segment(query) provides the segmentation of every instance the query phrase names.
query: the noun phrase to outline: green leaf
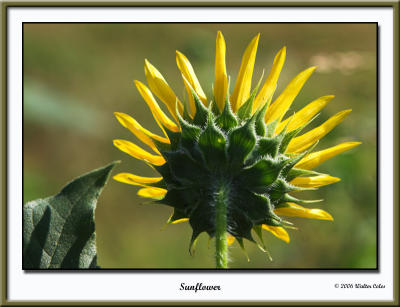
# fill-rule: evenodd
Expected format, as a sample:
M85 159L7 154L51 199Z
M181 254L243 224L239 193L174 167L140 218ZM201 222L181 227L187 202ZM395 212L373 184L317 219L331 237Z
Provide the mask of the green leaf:
M60 193L54 196L29 202L23 206L23 269L71 269L98 268L97 263L96 239L94 215L97 200L107 180L112 169L118 162L113 162L107 166L93 171L74 180L64 187Z

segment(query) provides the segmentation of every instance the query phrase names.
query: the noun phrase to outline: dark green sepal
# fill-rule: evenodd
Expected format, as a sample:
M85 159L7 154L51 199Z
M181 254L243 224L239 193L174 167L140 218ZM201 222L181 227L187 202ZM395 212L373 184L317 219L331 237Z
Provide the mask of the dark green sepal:
M181 142L182 146L186 148L190 151L191 151L197 142L199 136L201 132L201 128L197 126L191 124L185 120L178 114L177 115L178 119L181 126Z
M228 100L226 100L224 108L221 114L216 118L216 122L217 126L221 128L223 131L228 132L234 128L238 126L238 121L236 117L232 111L230 104Z
M268 137L262 137L258 139L257 144L253 151L251 155L251 159L256 160L256 159L264 156L268 156L274 158L277 156L279 150L280 142L281 141L279 137L270 138Z
M166 143L161 142L155 139L152 139L155 145L162 155L163 152L166 152L171 151L171 145Z
M163 180L162 181L166 184L167 188L168 189L177 187L181 186L181 183L178 182L171 173L170 167L169 167L168 163L165 163L164 165L158 166L155 165L153 166L156 171L163 177Z
M186 211L186 205L184 200L182 196L183 196L179 189L169 189L167 193L164 197L163 199L153 201L156 203L163 204L174 208L174 210L176 209L184 213L185 215Z
M285 193L287 193L295 191L301 191L306 189L302 188L296 187L288 183L283 179L279 177L276 181L267 188L268 192L268 194L273 202L274 202L283 198Z
M265 251L266 247L263 239L262 226L263 225L255 225L253 228L254 231L259 239L260 243L257 244L261 245L262 249L264 249Z
M165 157L169 168L169 173L173 179L177 181L183 185L191 185L194 183L200 183L207 182L208 178L208 174L206 170L202 166L202 165L190 157L188 153L182 150L178 151L165 153Z
M244 169L239 175L239 181L245 186L254 191L258 192L262 192L277 179L284 165L285 161L274 160L272 159L265 158L258 161L254 164Z
M215 210L209 203L210 199L202 198L204 199L198 199L196 204L190 214L189 222L193 230L194 239L202 232L207 232L211 238L215 235Z
M215 97L214 100L210 101L210 103L209 108L210 108L212 112L215 117L219 116L221 113L216 103L215 102Z
M255 112L256 118L255 127L257 136L265 136L267 129L267 127L265 123L265 116L268 105L268 103L265 103L264 105Z
M188 111L188 107L186 102L184 102L183 105L183 113L182 115L183 119L187 121L187 122L191 122L192 121L192 117L190 115ZM180 114L178 107L178 101L176 104L176 111L177 115L181 115Z
M281 175L286 178L292 168L309 153L316 147L319 141L316 141L309 149L299 154L296 154L292 157L287 160L284 168L282 171Z
M226 164L226 151L225 153L226 140L225 135L215 125L213 120L213 116L210 111L208 117L207 125L199 137L198 142L199 147L204 157L206 163L209 169L214 169Z
M180 142L181 134L180 132L174 132L167 129L164 129L170 141L170 147L169 151L173 151L177 150L178 146Z
M241 211L242 215L247 216L251 221L253 225L259 224L263 222L266 217L275 216L272 207L268 198L262 195L243 190L240 196L239 196L233 201L231 205L235 207Z
M229 141L227 151L229 159L233 168L241 167L248 156L254 148L256 144L257 137L256 136L254 127L255 117L253 116L250 120L246 122L243 126L236 128L229 133L228 138Z
M271 226L282 226L283 222L284 221L272 218L267 218L264 223L265 224Z
M244 246L244 243L242 238L238 237L234 238L236 239L243 253L245 254L247 261L250 261L250 259Z
M193 119L193 124L199 126L203 126L206 124L208 115L208 109L204 106L202 102L196 93L191 89L194 102L195 103L196 111L195 115Z
M251 230L254 225L249 216L239 208L235 206L230 206L227 215L227 225L228 223L227 229L230 234L236 237L246 238L250 241L255 242L251 234Z
M281 132L280 135L284 136L283 137L279 151L281 153L285 153L289 144L292 139L298 135L304 128L307 124L304 125L287 133L286 134L286 129L287 125Z

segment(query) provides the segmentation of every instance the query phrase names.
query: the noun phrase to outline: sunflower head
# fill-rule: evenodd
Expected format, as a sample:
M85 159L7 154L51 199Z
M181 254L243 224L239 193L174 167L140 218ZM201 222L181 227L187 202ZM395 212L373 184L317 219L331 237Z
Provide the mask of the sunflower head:
M255 242L252 231L258 236L257 243L263 250L262 229L269 231L280 239L289 242L289 235L285 229L293 224L282 217L291 216L328 220L332 220L331 215L322 210L303 206L317 201L299 199L294 192L313 189L339 181L340 179L312 170L324 161L359 144L358 142L347 142L316 152L312 152L319 140L341 122L351 110L346 110L338 113L316 128L302 134L305 128L334 96L325 96L318 98L296 113L285 116L298 93L316 68L308 68L297 75L274 101L273 96L286 55L285 46L277 53L269 73L263 83L263 76L253 89L251 85L259 35L254 38L245 50L234 88L230 94L225 62L226 47L222 33L218 32L216 41L215 80L211 99L207 98L188 59L180 52L176 51L176 59L189 99L185 102L181 102L158 70L145 59L145 71L148 87L139 81L134 82L163 132L163 136L156 135L143 127L133 118L123 113L115 113L118 120L153 151L153 154L126 140L114 140L114 145L130 155L147 163L159 173L160 177L143 177L128 173L120 173L113 178L119 181L143 187L137 192L141 196L151 198L158 203L170 206L174 209L168 223L189 222L193 230L191 247L201 232L207 232L209 236L230 244L236 239L243 248L243 238ZM167 107L170 117L163 112L153 94Z

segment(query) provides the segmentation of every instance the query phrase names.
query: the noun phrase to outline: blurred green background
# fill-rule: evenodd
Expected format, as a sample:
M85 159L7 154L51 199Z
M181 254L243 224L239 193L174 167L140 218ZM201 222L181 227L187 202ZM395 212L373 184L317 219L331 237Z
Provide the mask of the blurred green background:
M376 268L376 214L377 210L376 191L376 24L28 24L24 23L24 202L55 194L72 178L116 160L122 160L113 173L130 172L144 176L156 175L145 163L134 159L113 147L112 140L118 138L138 141L114 119L113 111L129 113L150 131L161 132L133 84L133 80L145 81L143 65L145 57L157 67L180 98L186 99L184 88L175 60L175 50L181 51L189 58L206 93L210 98L214 76L215 40L218 29L223 32L227 45L227 71L234 83L240 66L241 56L248 43L257 33L261 33L253 79L254 85L264 69L268 74L275 54L282 46L287 45L287 58L277 88L277 95L297 73L312 65L318 65L318 69L306 84L290 110L297 111L307 103L323 95L335 94L336 98L327 106L309 128L318 125L334 114L344 109L353 108L351 115L321 141L316 151L346 141L363 141L362 145L319 166L317 170L342 178L340 182L303 196L315 199L324 198L317 206L333 214L334 222L294 218L289 218L299 229L290 231L291 243L287 244L264 231L264 239L274 260L270 262L265 254L250 242L245 242L251 262L247 261L236 242L230 250L231 268ZM214 268L213 241L208 248L208 236L202 233L194 257L187 252L192 229L187 222L162 228L173 209L166 206L147 204L135 194L139 188L117 182L111 179L101 195L96 212L96 224L99 265L104 268Z

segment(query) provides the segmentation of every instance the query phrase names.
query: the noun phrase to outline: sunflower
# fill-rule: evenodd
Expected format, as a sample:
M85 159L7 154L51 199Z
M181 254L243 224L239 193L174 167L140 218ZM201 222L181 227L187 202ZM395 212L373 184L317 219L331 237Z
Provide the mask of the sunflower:
M304 206L320 200L299 200L294 192L309 190L337 182L339 178L314 171L321 163L360 144L360 142L345 142L329 148L312 152L317 143L349 114L352 110L343 110L315 128L301 134L303 130L335 96L331 95L321 97L311 102L298 112L285 116L295 98L317 67L312 67L300 72L277 97L273 99L278 79L286 57L286 46L275 55L271 70L261 87L263 76L253 89L251 83L259 36L254 37L244 52L234 88L231 95L225 61L226 47L222 33L218 31L216 41L215 78L211 100L206 96L187 57L180 52L176 51L176 59L188 96L187 101L181 101L176 95L162 75L149 61L145 60L145 74L148 85L135 80L136 87L151 111L164 135L159 135L152 133L127 114L116 112L117 120L151 150L146 150L127 140L115 139L114 144L117 148L135 158L145 162L159 173L160 177L145 177L129 173L120 173L114 176L115 180L140 187L138 194L155 202L173 207L173 212L167 223L172 224L188 221L193 230L189 251L193 248L199 235L204 232L216 240L216 268L227 268L227 247L236 240L244 250L243 239L253 241L265 252L265 247L262 237L262 230L268 231L285 242L289 242L288 228L295 228L283 217L299 217L326 220L333 220L332 216L324 210ZM168 115L160 108L158 100L165 104ZM257 242L252 235L252 231L258 238Z

